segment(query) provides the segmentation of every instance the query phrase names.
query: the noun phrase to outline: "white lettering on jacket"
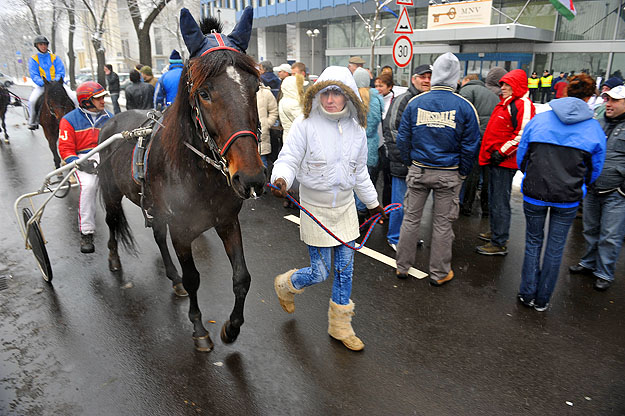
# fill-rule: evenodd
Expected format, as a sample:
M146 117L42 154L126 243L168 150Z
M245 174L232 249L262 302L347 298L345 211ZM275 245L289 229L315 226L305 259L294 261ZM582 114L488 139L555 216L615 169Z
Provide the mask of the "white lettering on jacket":
M417 119L416 126L425 125L428 127L442 128L447 127L456 128L456 124L455 119L456 110L447 111L441 112L432 112L419 108L418 109Z

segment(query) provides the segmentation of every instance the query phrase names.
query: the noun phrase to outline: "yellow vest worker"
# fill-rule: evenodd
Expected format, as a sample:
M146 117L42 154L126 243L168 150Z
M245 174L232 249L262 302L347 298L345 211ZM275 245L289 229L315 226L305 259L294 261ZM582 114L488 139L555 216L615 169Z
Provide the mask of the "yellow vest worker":
M537 89L539 86L540 79L538 78L534 78L530 77L529 79L528 77L528 88L533 89Z
M553 76L551 75L547 75L549 76L544 76L540 78L540 84L541 88L550 88L552 84Z

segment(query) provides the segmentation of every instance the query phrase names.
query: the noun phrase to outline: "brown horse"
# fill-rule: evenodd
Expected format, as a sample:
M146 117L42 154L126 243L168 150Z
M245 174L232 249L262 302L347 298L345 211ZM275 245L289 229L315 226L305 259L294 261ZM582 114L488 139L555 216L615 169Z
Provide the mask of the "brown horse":
M53 155L55 168L59 168L61 163L60 157L58 153L57 144L59 133L59 127L60 121L64 116L75 108L74 104L63 86L63 78L53 82L47 81L44 77L44 94L42 95L40 113L40 123L44 131L44 134L48 142L50 150Z
M154 236L164 261L167 277L172 281L177 295L188 294L190 300L189 317L194 327L193 337L197 351L210 351L214 346L203 324L197 300L200 275L194 263L191 244L203 232L214 227L222 241L232 266L235 303L230 318L222 327L221 338L226 344L235 341L243 323L244 302L250 285L250 276L245 263L238 214L245 199L262 193L267 174L259 155L257 145L258 118L255 97L259 84L259 76L253 60L245 54L227 50L218 50L207 55L192 58L183 69L175 102L166 112L162 122L165 127L156 131L151 139L144 192L144 207L151 216ZM98 174L106 211L106 221L110 231L109 247L109 267L111 271L121 270L117 238L125 245L132 247L133 240L122 208L123 195L140 206L142 189L133 179L130 166L135 143L123 142L102 151ZM100 141L122 131L138 127L146 121L145 111L133 110L118 115L105 125L100 134ZM166 239L168 229L183 272L181 280L169 254Z
M9 142L9 136L6 128L5 119L7 108L10 102L10 95L8 91L4 86L0 85L0 119L2 124L2 128L0 131L4 130L4 135L5 137L4 142L8 144Z

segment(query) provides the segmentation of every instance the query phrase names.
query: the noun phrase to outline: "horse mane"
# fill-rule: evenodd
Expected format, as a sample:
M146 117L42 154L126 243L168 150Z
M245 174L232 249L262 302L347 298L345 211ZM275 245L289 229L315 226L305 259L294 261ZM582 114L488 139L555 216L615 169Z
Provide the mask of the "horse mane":
M216 19L215 17L209 16L210 17L203 18L200 22L200 28L203 34L207 35L214 32L222 33L223 29L223 25L220 20Z
M200 136L193 121L195 115L192 111L193 100L197 92L209 79L217 76L224 72L229 65L233 65L257 77L259 74L254 60L245 54L227 50L218 50L204 56L193 58L186 63L181 74L176 98L171 106L167 111L164 118L165 127L161 136L161 142L172 166L184 169L196 163L200 159L182 144L186 140L193 144Z
M71 109L75 107L73 102L67 93L63 85L62 79L57 81L49 82L45 84L44 90L48 97L53 100L58 104L64 106L69 103L71 105Z

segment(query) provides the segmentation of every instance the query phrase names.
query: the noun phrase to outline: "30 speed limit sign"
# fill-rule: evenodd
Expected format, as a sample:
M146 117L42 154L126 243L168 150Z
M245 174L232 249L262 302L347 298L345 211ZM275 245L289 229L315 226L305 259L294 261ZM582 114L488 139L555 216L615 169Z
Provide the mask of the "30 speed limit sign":
M410 62L413 55L413 45L411 40L406 36L398 37L393 46L393 58L397 66L402 67L407 66Z

